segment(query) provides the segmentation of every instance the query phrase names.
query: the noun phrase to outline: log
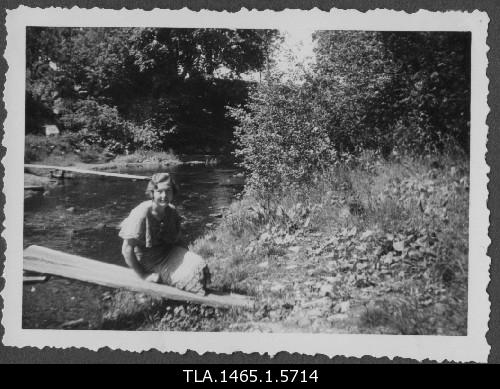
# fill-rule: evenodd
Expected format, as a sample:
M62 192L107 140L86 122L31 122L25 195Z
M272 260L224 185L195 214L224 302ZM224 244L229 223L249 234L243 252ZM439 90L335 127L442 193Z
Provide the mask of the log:
M24 250L24 270L46 274L50 274L113 288L121 288L174 300L223 307L235 306L242 307L253 307L253 300L246 296L234 294L221 295L212 293L204 296L184 291L170 286L152 283L140 279L131 269L81 257L40 246L32 245Z
M89 170L71 167L57 166L48 165L28 164L24 164L25 168L45 169L54 170L68 171L83 174L87 174L105 176L122 178L126 178L140 180L150 180L150 177L146 176L133 175L117 173L105 172L101 171Z

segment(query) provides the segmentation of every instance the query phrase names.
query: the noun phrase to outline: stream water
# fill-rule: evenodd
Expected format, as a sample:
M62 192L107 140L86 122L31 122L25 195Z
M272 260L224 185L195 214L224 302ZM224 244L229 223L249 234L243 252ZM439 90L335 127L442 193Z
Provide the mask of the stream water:
M118 235L118 225L136 205L145 200L145 189L147 181L138 181L120 178L75 175L75 177L61 181L59 185L42 195L25 202L23 243L25 247L34 244L106 262L125 266L121 253L121 241ZM209 230L212 224L217 222L222 209L228 206L242 189L244 179L236 177L237 170L233 168L224 168L180 165L175 167L160 170L172 172L180 186L180 192L175 201L178 211L184 217L183 228L185 241L189 243ZM100 304L102 297L109 289L77 281L53 277L43 284L23 285L23 328L58 328L65 322L82 319L82 328L96 328L102 314ZM149 176L159 170L131 169L127 168L118 172Z

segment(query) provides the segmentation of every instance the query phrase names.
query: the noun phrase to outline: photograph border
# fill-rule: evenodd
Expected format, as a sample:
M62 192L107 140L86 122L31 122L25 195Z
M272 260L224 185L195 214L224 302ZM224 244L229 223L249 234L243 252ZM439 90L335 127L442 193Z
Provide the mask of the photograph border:
M22 301L21 288L22 261L13 258L22 258L22 211L22 205L15 201L23 196L22 180L18 179L23 163L23 139L15 134L24 127L24 88L18 88L24 81L24 54L15 49L21 44L24 48L22 28L27 25L59 25L68 21L68 13L88 14L98 12L97 16L81 25L90 27L98 24L101 18L110 18L118 12L121 16L108 26L125 26L133 20L137 27L137 14L147 15L148 26L163 26L146 11L59 9L34 9L21 7L7 13L7 45L5 56L8 66L4 98L7 114L3 144L7 151L3 161L5 167L4 192L6 201L3 237L7 243L4 277L5 286L1 293L4 303L2 323L5 329L3 344L19 347L84 347L94 351L104 347L123 350L138 351L153 349L183 353L187 351L231 353L236 351L266 353L272 356L281 351L296 352L310 355L323 354L330 357L337 355L360 357L367 354L377 357L402 357L420 360L486 361L489 351L486 335L490 305L486 291L490 261L486 253L489 243L488 233L487 184L486 144L487 136L486 118L489 111L487 103L488 81L486 76L488 48L486 42L489 17L485 12L475 11L471 13L455 11L440 13L421 10L414 14L398 11L379 10L363 13L356 10L308 11L308 17L315 21L313 29L348 29L387 30L387 17L398 15L390 30L419 30L417 26L427 25L425 30L442 31L472 31L471 128L475 129L471 141L471 172L469 220L469 247L475 258L470 255L469 286L468 335L464 337L428 336L290 334L210 333L208 340L204 333L186 332L160 333L154 332L28 330L22 330L20 310ZM265 28L275 26L276 20L282 18L280 27L304 22L304 11L290 10L277 14L272 11L241 11L236 14L218 13L214 11L185 11L155 10L156 13L175 15L169 27L199 27L213 14L216 21L209 27ZM240 15L243 23L235 23L235 15ZM404 340L404 346L394 337ZM177 338L189 338L179 343ZM324 28L333 24L336 28Z

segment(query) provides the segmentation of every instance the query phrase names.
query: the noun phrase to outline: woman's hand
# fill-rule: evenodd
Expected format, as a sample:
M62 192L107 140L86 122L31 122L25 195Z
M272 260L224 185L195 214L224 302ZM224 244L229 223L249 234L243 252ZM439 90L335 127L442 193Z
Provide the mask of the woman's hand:
M153 283L159 283L160 281L160 275L157 273L152 273L148 275L144 278L145 281Z

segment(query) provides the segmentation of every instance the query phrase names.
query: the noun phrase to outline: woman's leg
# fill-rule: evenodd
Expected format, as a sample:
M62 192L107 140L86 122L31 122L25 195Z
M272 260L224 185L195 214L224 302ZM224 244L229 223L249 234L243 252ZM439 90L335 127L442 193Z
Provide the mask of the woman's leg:
M162 283L176 287L180 289L197 293L203 292L208 284L207 280L208 268L205 260L199 255L180 246L176 246L171 250L167 256L157 267L157 271L160 275Z

